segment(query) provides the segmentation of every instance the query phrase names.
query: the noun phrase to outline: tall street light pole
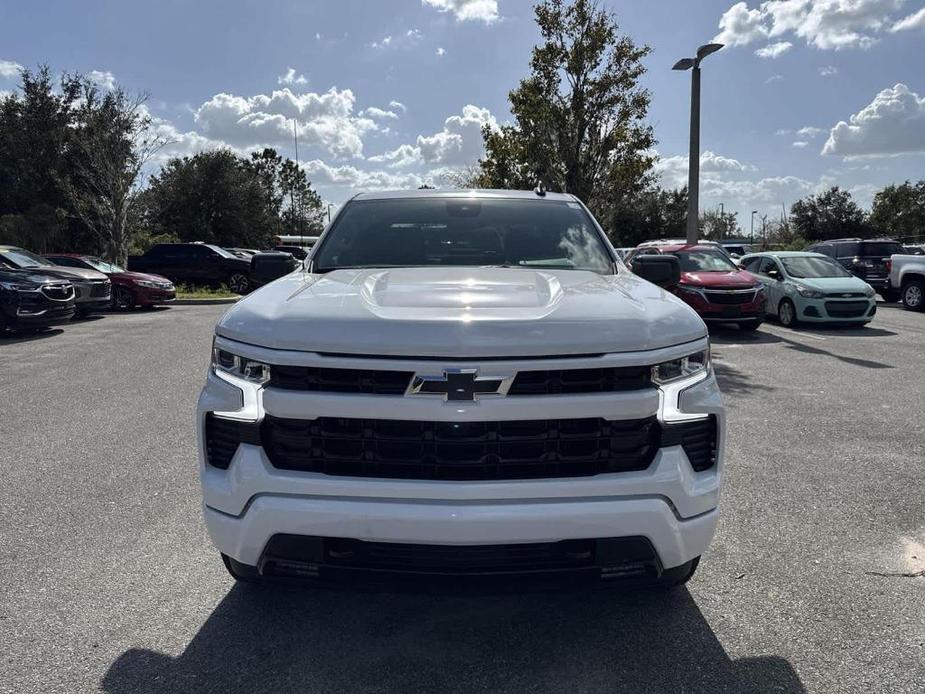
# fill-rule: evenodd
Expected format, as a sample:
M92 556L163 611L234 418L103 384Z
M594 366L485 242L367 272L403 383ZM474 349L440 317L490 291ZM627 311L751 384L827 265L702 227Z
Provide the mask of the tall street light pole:
M758 212L757 210L753 210L751 213L751 223L750 240L753 244L754 240L754 220L755 216Z
M695 58L687 58L680 60L673 66L674 70L692 70L691 89L690 142L689 156L688 212L686 238L689 244L696 243L698 239L699 203L699 168L700 146L700 64L706 57L722 48L723 44L711 43L700 46L697 50Z

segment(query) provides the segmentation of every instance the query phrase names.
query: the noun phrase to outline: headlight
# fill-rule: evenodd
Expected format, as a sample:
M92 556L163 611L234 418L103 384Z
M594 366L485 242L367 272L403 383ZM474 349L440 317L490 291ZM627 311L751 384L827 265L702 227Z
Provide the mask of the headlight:
M796 289L798 293L802 296L806 298L810 298L817 299L824 298L825 294L822 292L811 289L802 285L796 285Z
M678 359L663 362L652 367L652 381L658 385L663 385L689 378L708 371L710 366L710 355L709 348Z
M874 288L869 285L867 285L864 291L865 296L870 297L876 296L876 292Z
M697 287L691 285L681 284L676 285L680 291L687 293L696 295L701 296L701 290Z
M39 289L39 285L10 282L0 282L0 287L10 291L35 291Z
M219 348L213 347L212 360L212 366L214 370L221 371L255 384L262 385L268 382L270 378L270 366L261 362L236 355Z
M143 280L137 280L136 284L143 287L152 288L160 288L162 283L157 282L153 281Z

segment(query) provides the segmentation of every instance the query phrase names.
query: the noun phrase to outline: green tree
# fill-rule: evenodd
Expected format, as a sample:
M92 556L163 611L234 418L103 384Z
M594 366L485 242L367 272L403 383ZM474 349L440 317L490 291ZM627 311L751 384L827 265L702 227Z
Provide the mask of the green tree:
M922 240L925 236L925 179L913 184L907 181L899 185L891 185L884 188L875 195L869 220L871 227L876 233L907 241Z
M624 215L631 201L652 183L651 169L654 159L651 149L655 143L651 127L644 123L650 100L649 92L637 84L645 71L641 61L651 50L646 46L639 47L628 37L620 35L615 17L591 0L545 0L535 7L535 16L543 41L533 49L530 76L508 95L515 124L495 129L485 125L483 133L486 155L480 162L478 184L483 187L532 188L538 178L551 190L572 193L582 199L607 226Z
M22 70L19 90L0 98L0 242L14 243L42 252L67 246L72 227L67 215L68 201L60 183L69 177L67 154L72 140L75 105L81 96L82 84L79 77L64 75L57 86L52 81L48 66L41 66L37 72Z
M855 203L849 192L835 186L820 194L809 196L793 204L790 213L790 220L794 233L808 241L812 241L848 237L863 237L867 235L869 228L864 210Z
M266 196L266 214L271 218L276 220L276 233L303 234L311 235L319 233L323 229L325 210L320 195L312 189L303 169L290 159L284 159L273 148L266 148L262 151L253 153L245 165L258 177Z
M631 247L648 240L683 237L686 226L688 196L686 186L678 189L661 189L654 185L628 199L628 204L617 208L611 218L610 238L617 247Z
M707 210L700 213L699 220L699 227L701 236L708 239L717 240L738 236L741 232L735 213L726 213L719 210Z
M278 219L270 214L266 189L260 177L249 163L226 149L199 153L195 156L171 159L151 180L143 195L144 225L150 235L167 234L183 241L201 241L227 246L268 247L276 233Z

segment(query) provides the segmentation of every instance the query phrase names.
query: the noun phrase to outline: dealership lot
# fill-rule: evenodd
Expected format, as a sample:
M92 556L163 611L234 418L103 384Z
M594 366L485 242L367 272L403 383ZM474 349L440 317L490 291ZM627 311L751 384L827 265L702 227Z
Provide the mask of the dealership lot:
M690 586L670 595L610 592L449 595L284 589L262 592L234 586L205 535L200 514L192 413L207 363L212 328L224 306L176 307L76 322L45 336L0 338L0 471L0 643L0 692L337 691L736 691L747 692L920 691L925 677L925 576L915 575L925 569L925 376L925 316L883 304L868 329L789 329L767 323L755 334L716 330L712 344L730 415L723 515L716 539Z

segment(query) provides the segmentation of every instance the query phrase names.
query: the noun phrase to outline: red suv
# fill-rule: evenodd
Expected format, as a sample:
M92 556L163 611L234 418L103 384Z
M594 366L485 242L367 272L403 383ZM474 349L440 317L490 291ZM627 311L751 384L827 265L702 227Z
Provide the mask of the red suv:
M138 306L145 307L173 302L176 297L175 287L171 281L162 276L128 271L119 266L102 260L96 257L78 254L45 254L45 258L54 264L70 267L93 269L106 274L112 282L112 307L125 310Z
M626 263L631 264L633 258L645 254L668 254L676 256L679 260L681 272L680 282L673 292L687 303L707 322L734 323L744 330L755 330L762 324L765 314L766 296L763 286L752 274L737 267L725 252L712 245L659 244L639 246L627 259Z

